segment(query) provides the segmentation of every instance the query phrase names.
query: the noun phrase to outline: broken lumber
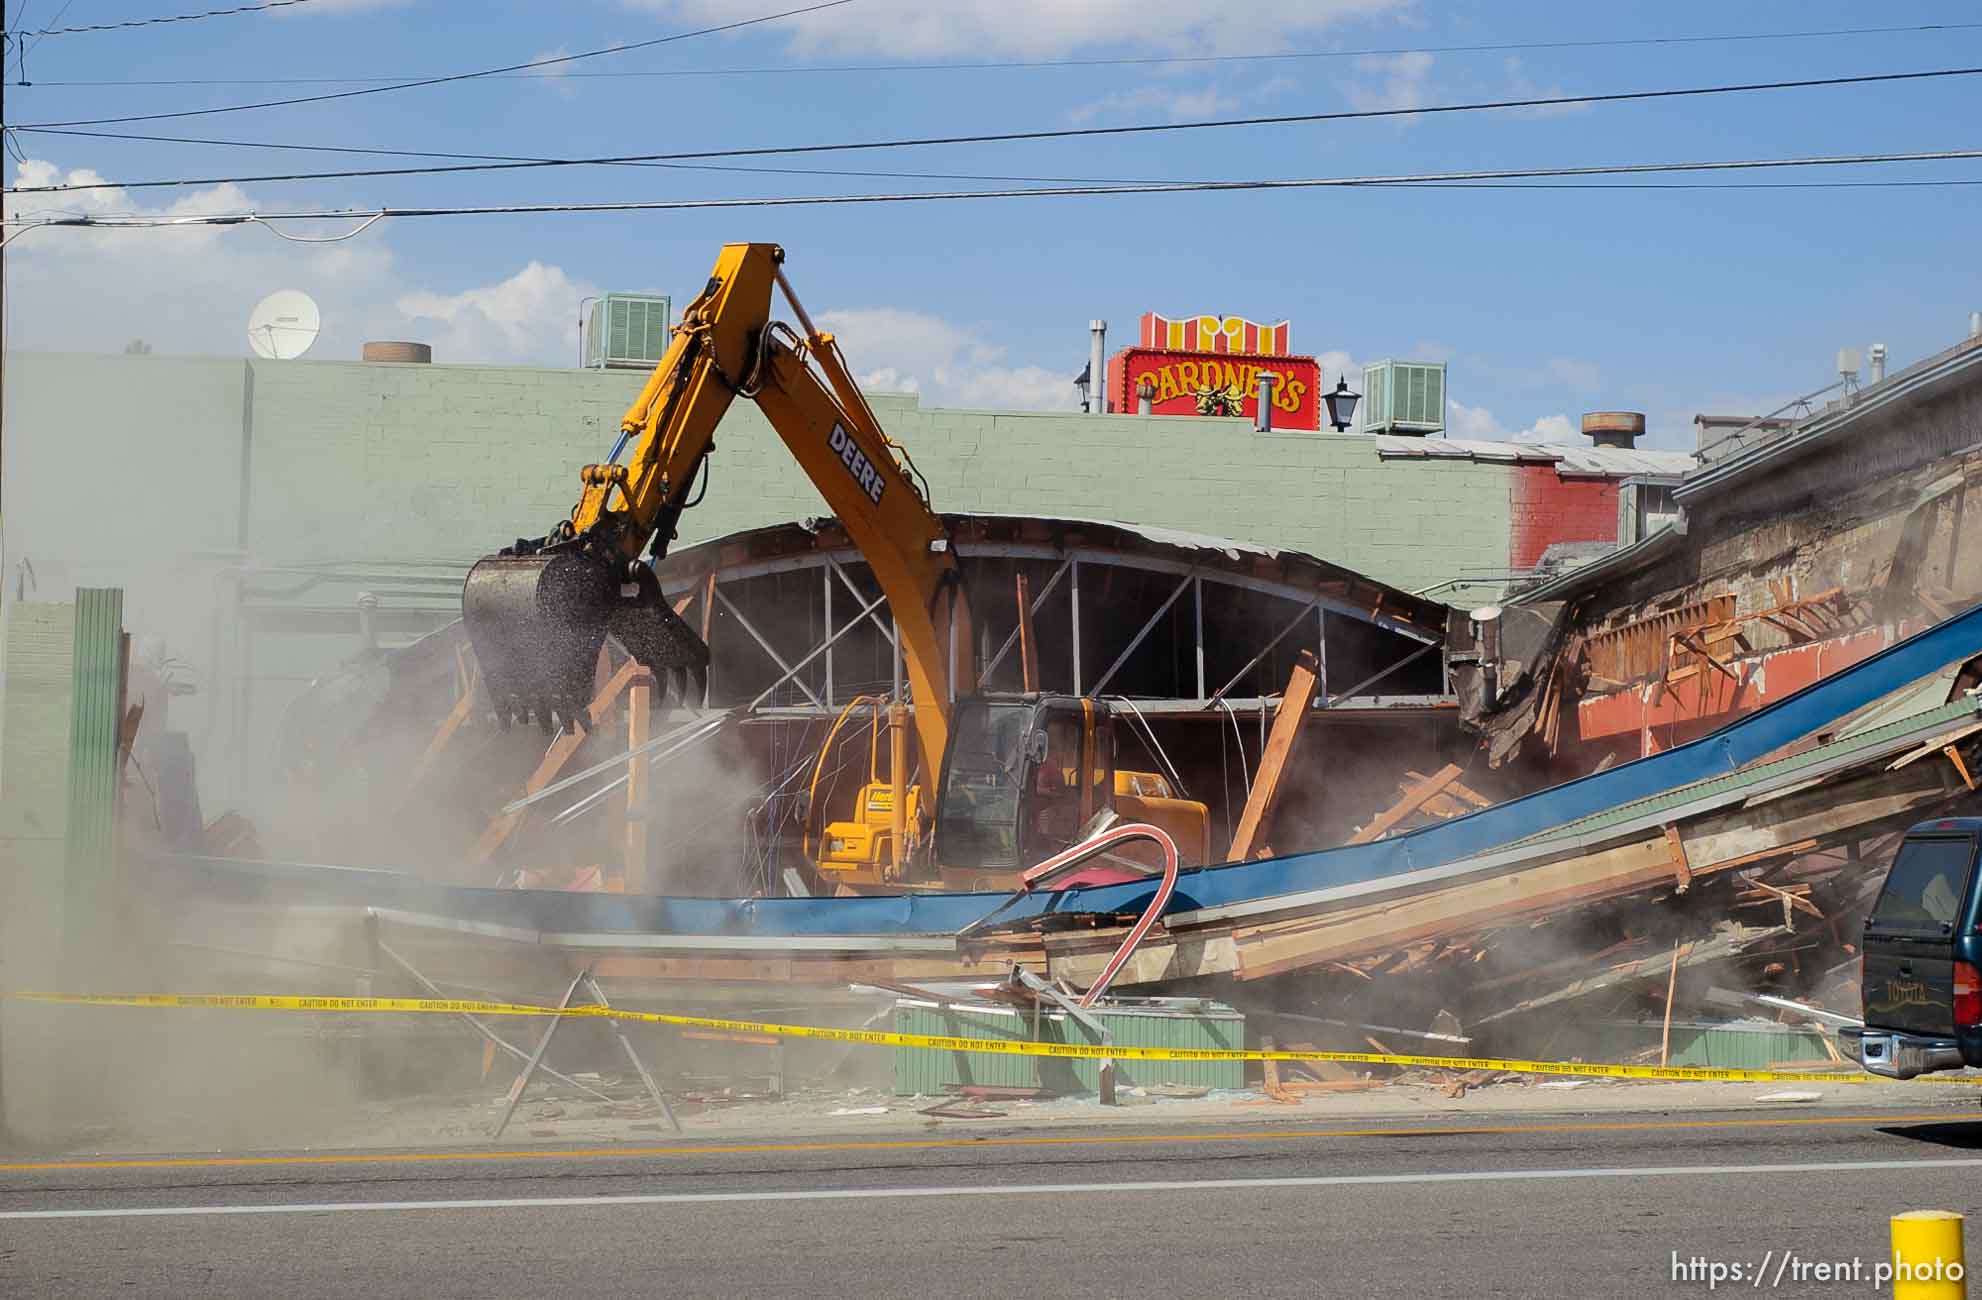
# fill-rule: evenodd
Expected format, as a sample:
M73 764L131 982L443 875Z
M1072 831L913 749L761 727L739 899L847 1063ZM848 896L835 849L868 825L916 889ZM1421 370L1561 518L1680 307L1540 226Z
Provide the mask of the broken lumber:
M1404 797L1380 814L1348 840L1348 844L1360 844L1380 839L1417 811L1427 801L1441 792L1462 775L1462 769L1457 764L1448 764L1436 773L1417 784Z
M525 784L524 796L534 795L552 782L576 753L591 731L606 719L622 694L639 678L652 676L636 661L630 658L611 675L586 710L584 727L567 726L550 746L536 770ZM487 863L515 830L525 813L498 814L492 819L472 852L471 860L478 865Z
M1304 649L1299 654L1287 686L1278 705L1269 738L1225 861L1232 862L1247 861L1270 816L1287 766L1302 727L1307 718L1320 676L1320 663L1313 653Z

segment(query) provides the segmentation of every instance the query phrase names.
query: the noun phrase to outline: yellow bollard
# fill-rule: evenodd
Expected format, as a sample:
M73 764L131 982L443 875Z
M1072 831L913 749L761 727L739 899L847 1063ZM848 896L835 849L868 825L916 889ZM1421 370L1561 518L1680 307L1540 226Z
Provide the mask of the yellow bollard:
M1892 1300L1963 1300L1967 1293L1963 1243L1963 1215L1951 1211L1927 1210L1901 1213L1891 1218L1892 1275L1890 1279Z

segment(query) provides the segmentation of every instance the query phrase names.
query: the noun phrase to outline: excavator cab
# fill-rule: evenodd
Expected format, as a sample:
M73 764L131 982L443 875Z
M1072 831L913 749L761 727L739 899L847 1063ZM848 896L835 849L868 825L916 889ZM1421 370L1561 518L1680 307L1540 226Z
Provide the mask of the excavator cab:
M951 741L941 777L933 852L947 883L967 888L1000 887L1017 873L1083 840L1098 816L1109 811L1126 820L1152 822L1171 832L1189 865L1202 864L1209 856L1208 813L1204 805L1180 799L1170 783L1159 774L1118 770L1114 715L1106 701L1060 695L980 696L960 700L953 711Z

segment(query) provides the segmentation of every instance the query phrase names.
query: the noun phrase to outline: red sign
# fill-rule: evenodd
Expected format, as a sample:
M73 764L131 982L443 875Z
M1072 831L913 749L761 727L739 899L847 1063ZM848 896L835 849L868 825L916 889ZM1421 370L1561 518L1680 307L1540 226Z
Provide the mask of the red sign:
M1172 319L1152 313L1144 313L1140 321L1140 345L1145 348L1181 352L1233 353L1254 356L1283 356L1289 353L1290 323L1285 320L1269 325L1234 316L1206 316Z
M1256 418L1260 372L1277 375L1271 395L1270 427L1313 431L1320 428L1320 373L1314 357L1158 350L1140 347L1123 350L1108 360L1106 392L1110 410L1119 414L1139 412L1139 391L1148 384L1153 415L1220 415Z

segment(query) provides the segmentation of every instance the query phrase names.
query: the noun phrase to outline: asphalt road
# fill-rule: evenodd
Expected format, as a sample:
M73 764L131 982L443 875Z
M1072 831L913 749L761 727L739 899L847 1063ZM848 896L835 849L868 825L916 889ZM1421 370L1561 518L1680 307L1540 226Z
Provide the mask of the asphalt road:
M0 1164L0 1296L104 1295L451 1297L774 1296L1515 1296L1705 1294L1713 1265L1744 1267L1737 1284L1782 1295L1876 1294L1870 1270L1887 1256L1888 1215L1907 1208L1982 1210L1982 1111L1819 1115L1795 1110L1525 1118L1460 1126L1377 1121L1336 1128L1315 1122L1163 1129L937 1130L922 1138L707 1143L599 1150L449 1150ZM1818 1281L1814 1264L1859 1260L1865 1272L1856 1282Z

